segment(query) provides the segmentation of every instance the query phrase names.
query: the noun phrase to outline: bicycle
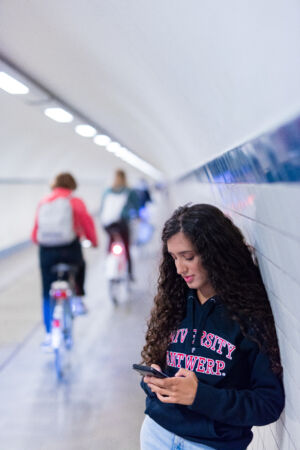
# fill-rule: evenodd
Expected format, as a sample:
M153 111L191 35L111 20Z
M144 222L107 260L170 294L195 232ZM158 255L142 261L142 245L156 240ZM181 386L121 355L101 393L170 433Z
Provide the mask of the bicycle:
M57 274L57 280L51 283L50 296L54 304L51 328L51 345L54 353L55 363L55 369L58 381L62 379L64 375L64 368L68 359L67 354L72 348L73 344L72 326L73 324L72 301L75 281L76 266L63 263L60 263L53 266L51 270Z
M110 243L108 253L106 258L105 275L108 282L108 288L109 296L113 304L116 306L120 303L127 301L129 292L129 284L128 263L126 255L125 246L117 226L110 229Z

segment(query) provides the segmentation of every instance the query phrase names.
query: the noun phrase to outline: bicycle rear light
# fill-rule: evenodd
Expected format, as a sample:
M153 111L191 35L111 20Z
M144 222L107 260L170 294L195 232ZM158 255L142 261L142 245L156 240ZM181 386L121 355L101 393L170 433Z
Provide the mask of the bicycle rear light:
M112 249L111 249L113 254L118 255L122 254L123 250L123 249L122 245L116 243L112 245Z
M54 290L54 294L53 295L55 298L66 299L68 295L68 294L66 290Z
M60 326L60 320L58 319L53 319L52 323L52 327L55 328L59 328Z

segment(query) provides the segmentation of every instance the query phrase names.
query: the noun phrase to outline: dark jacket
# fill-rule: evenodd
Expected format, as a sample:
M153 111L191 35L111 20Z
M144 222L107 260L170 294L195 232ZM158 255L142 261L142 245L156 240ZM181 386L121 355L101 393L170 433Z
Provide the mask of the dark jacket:
M265 425L278 420L284 406L284 393L282 383L271 370L268 357L258 349L257 345L242 335L239 325L229 317L227 310L219 297L214 297L201 305L196 296L196 291L190 289L187 301L187 315L173 335L166 356L166 368L163 368L169 376L174 376L180 367L194 371L198 379L198 386L194 403L189 406L161 403L142 380L142 386L147 394L145 413L166 429L186 439L211 446L221 450L244 450L252 439L251 427L255 425Z

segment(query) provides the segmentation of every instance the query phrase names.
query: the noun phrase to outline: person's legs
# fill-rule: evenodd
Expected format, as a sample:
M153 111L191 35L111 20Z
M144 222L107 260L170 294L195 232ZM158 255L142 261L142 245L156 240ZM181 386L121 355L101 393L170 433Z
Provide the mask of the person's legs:
M47 335L48 334L50 334L51 330L51 323L53 312L53 303L51 300L50 296L49 295L43 297L43 315L44 323Z
M212 447L208 446L204 444L192 442L185 439L179 438L181 441L181 445L180 449L183 450L216 450Z
M75 275L76 291L76 295L81 296L85 295L84 287L85 277L86 264L83 257L82 246L77 238L73 243L63 249L61 256L62 260L63 261L71 265L75 265L77 269Z
M86 264L84 260L80 243L78 243L79 248L77 248L76 256L76 260L77 270L75 276L76 291L75 304L76 313L80 315L86 314L88 312L88 308L83 300L83 296L85 295L84 284L85 280Z
M51 272L52 260L52 248L40 247L39 255L40 257L40 264L42 287L42 312L46 335L45 339L42 344L50 342L49 335L51 328L51 324L53 309L53 304L50 297L49 293L51 284L55 279L55 275Z
M84 260L82 259L78 265L78 268L75 276L76 284L76 294L79 296L83 296L85 295L84 286L85 278L86 264Z
M76 266L75 281L75 294L72 300L72 311L74 315L86 314L88 310L82 298L85 294L84 286L86 265L83 257L82 248L79 239L77 239L69 245L63 247L60 251L60 260L71 265Z
M208 446L204 444L192 442L182 438L170 432L158 424L148 416L146 415L143 423L141 429L140 436L140 440L141 450L216 450L212 447Z
M43 303L42 307L43 311L43 316L44 324L46 332L45 336L41 344L45 351L49 351L51 347L51 331L52 321L54 306L53 302L50 296L49 295L43 297Z
M173 449L173 445L175 436L174 434L169 432L159 425L147 415L146 415L143 423L141 429L140 436L140 440L141 450L169 450Z
M108 241L107 252L111 251L110 250L113 239L112 234L114 226L117 226L117 224L111 224L111 225L104 227L104 229L108 236Z
M133 278L132 273L132 265L129 244L130 237L129 234L129 227L127 223L127 222L122 220L122 221L117 222L113 223L106 227L105 226L105 231L107 232L109 236L109 240L108 251L110 251L111 245L114 240L114 235L118 235L119 234L123 242L127 261L128 265L128 273L131 279Z
M126 255L128 264L128 273L131 280L133 280L132 268L132 264L130 250L129 241L130 243L129 227L127 223L128 222L122 221L120 223L120 232L124 245Z

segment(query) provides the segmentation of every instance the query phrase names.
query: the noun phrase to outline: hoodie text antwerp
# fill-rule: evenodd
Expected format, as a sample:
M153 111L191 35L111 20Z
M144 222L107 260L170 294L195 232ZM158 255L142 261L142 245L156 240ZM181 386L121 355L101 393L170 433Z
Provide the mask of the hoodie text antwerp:
M161 403L142 380L142 386L147 394L145 413L164 428L186 439L208 445L219 450L245 450L252 438L251 426L268 424L278 419L284 407L284 392L281 382L271 369L268 357L258 349L256 344L243 336L238 323L230 318L225 307L219 297L213 297L201 305L196 296L196 291L190 289L187 300L187 315L173 335L167 352L165 373L173 377L180 367L194 371L198 379L198 386L194 403L189 406Z

